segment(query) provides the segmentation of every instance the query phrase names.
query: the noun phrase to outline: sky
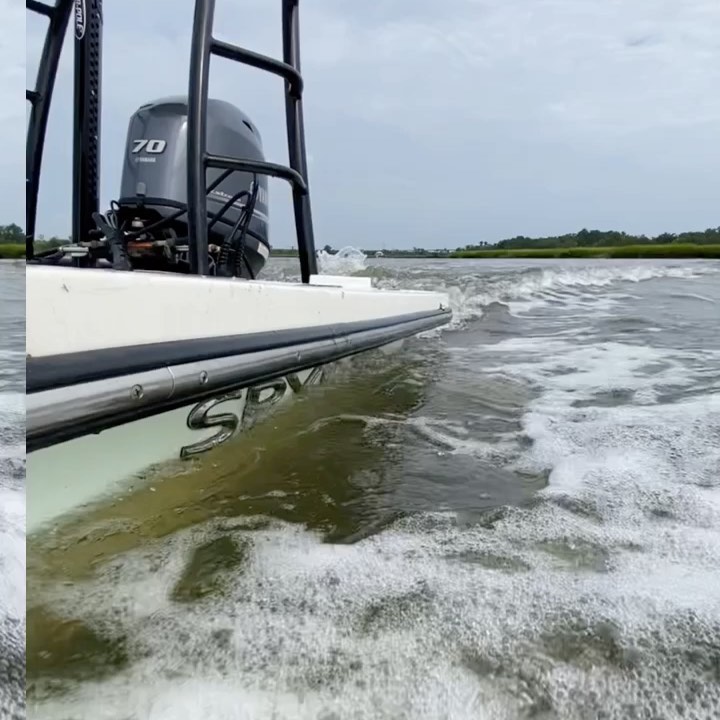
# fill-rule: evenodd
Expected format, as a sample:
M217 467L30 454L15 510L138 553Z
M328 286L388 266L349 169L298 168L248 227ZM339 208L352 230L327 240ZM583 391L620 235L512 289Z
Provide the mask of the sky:
M306 131L316 244L370 248L455 247L519 235L540 236L590 229L615 229L650 235L719 226L720 220L720 2L716 0L329 0L302 0L300 9ZM105 0L102 139L102 204L117 197L128 120L137 107L157 97L186 93L193 0ZM24 69L33 85L46 21L28 13L26 54L20 29L26 21L18 0L0 0L3 28L0 50L0 130L5 141L0 168L0 223L24 223L19 169L22 151L20 107L15 103ZM38 233L66 235L70 228L71 184L72 44L66 43L50 119L40 192ZM261 130L268 161L287 162L282 80L220 59L212 59L211 96L226 99L244 110ZM217 0L215 36L260 52L281 56L280 0ZM270 181L271 243L278 248L295 245L290 191L281 181Z

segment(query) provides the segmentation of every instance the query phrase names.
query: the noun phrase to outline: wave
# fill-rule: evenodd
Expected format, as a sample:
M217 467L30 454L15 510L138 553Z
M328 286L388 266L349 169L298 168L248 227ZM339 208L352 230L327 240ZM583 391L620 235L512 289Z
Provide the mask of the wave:
M448 292L454 316L453 327L461 325L467 320L482 317L486 308L496 303L506 304L516 314L553 303L570 305L589 300L610 304L622 298L607 292L626 284L634 284L662 278L687 279L699 278L709 274L720 274L720 266L713 263L692 263L681 265L672 265L626 261L610 264L572 264L566 263L552 267L524 267L518 270L504 262L501 270L485 261L479 266L468 262L438 261L431 266L413 270L406 268L393 272L387 267L369 269L379 287L389 289L403 288ZM474 272L459 274L458 269L473 265ZM598 289L603 291L601 298Z

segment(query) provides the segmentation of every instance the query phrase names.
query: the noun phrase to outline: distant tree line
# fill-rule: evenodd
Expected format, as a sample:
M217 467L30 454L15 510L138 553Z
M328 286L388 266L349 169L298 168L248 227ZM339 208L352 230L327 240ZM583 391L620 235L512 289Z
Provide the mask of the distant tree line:
M25 244L26 238L23 228L13 223L6 225L0 225L0 244ZM34 239L45 247L60 246L68 243L70 239L55 237L47 238L43 235L39 235Z
M520 236L502 240L491 247L486 242L466 246L463 250L477 250L490 247L494 249L535 249L573 247L611 247L637 245L694 244L705 245L720 244L720 227L695 232L671 233L663 233L654 237L643 235L633 235L620 231L607 231L582 229L578 232L561 235L535 238Z
M619 231L607 231L583 229L578 232L555 236L531 238L522 235L502 240L494 244L483 241L460 248L455 251L534 249L588 247L613 247L647 245L687 244L698 245L720 245L720 227L703 230L678 233L663 233L656 236L634 235ZM381 251L384 257L445 257L452 251L445 249L430 249L415 247L411 249L385 249ZM7 225L0 225L0 244L25 244L25 234L22 228L16 224L12 223ZM41 235L35 239L44 247L60 246L68 242L68 238L51 237L47 238ZM297 249L272 248L276 255L297 255ZM365 254L373 256L378 250L362 250ZM335 252L331 246L325 245L324 250L330 253Z
M14 223L7 225L0 225L0 245L25 245L26 237L23 228ZM59 237L53 236L48 238L41 234L36 236L35 240L39 247L44 248L42 249L62 246L67 244L71 241L69 237Z
M25 235L23 229L19 226L13 223L6 225L0 225L0 244L8 244L25 243Z

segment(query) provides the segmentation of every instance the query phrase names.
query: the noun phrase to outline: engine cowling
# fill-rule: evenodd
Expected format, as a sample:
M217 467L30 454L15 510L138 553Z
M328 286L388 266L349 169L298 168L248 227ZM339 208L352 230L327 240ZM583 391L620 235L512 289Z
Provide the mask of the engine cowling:
M122 174L121 193L117 208L118 220L133 234L127 248L135 266L156 268L171 261L169 248L177 250L176 259L180 271L187 256L182 250L187 247L188 215L179 212L187 206L187 98L171 97L144 104L130 119ZM220 250L240 221L245 208L254 193L254 206L243 242L243 262L237 274L246 277L257 277L269 254L267 176L241 172L234 172L208 194L208 223L214 220L208 234L212 267L217 262ZM257 128L241 110L223 100L209 99L207 111L207 150L211 154L264 161L261 136ZM208 188L223 171L209 168L207 175ZM154 252L159 246L164 252Z

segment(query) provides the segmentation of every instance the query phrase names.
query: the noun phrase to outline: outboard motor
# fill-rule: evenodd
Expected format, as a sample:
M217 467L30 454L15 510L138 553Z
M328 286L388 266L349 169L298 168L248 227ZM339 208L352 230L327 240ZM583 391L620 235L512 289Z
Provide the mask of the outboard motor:
M186 162L187 100L183 97L172 97L142 105L130 119L121 184L121 196L105 217L96 214L95 220L108 242L113 266L119 269L148 269L181 272L189 271L188 251L187 180ZM207 174L208 202L208 236L210 273L215 275L256 278L269 254L267 176L245 172L208 169ZM209 154L263 161L262 140L256 127L245 114L228 102L209 98L207 110L207 150Z

